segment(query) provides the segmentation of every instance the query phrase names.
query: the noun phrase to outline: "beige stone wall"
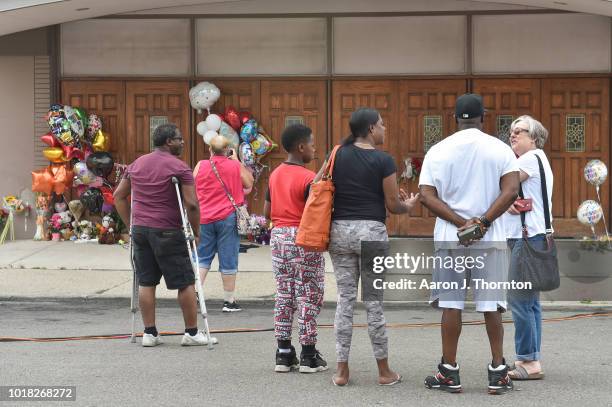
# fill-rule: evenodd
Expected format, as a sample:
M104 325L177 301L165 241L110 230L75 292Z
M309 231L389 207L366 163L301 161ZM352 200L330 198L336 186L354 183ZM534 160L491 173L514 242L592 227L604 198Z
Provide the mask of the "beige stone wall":
M31 189L31 172L34 168L34 62L35 56L0 56L0 195L19 194L23 191ZM24 215L15 216L16 223L16 238L30 238L34 235L35 227L35 214L34 210L31 214L27 232L24 231Z

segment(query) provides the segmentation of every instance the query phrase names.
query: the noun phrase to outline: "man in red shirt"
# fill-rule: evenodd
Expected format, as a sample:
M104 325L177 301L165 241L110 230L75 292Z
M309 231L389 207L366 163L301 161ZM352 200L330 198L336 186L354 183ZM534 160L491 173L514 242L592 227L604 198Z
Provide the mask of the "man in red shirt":
M270 176L264 209L266 217L272 220L274 226L271 234L272 264L276 282L275 319L275 336L278 342L275 372L287 372L298 367L298 361L295 349L291 344L291 335L294 310L298 312L299 339L302 349L299 364L299 371L303 373L312 373L327 370L327 364L315 347L317 338L317 323L316 319L320 312L324 290L324 260L322 253L306 251L294 243L311 184L316 174L303 166L314 159L315 148L311 128L300 124L289 126L282 133L282 144L288 155L287 160L274 170Z

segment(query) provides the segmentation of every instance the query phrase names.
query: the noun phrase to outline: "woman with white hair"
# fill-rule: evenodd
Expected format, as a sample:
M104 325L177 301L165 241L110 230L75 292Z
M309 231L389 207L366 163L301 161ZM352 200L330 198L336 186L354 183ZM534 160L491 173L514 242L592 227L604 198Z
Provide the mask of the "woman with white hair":
M245 198L243 188L251 188L253 184L253 177L249 170L238 160L235 150L229 148L227 139L222 136L217 136L210 141L210 159L200 161L195 167L193 176L195 180L196 192L200 208L200 239L198 247L201 280L203 283L214 257L218 252L219 271L222 276L224 295L224 301L223 312L234 312L242 310L234 298L240 241L237 229L237 216L232 199L238 207L244 204Z
M506 216L509 245L512 251L509 275L510 279L518 279L518 258L523 241L522 236L526 237L532 247L538 250L545 250L547 246L546 233L553 230L546 231L544 208L545 199L548 204L549 215L552 223L553 172L543 149L548 136L548 131L541 123L530 116L524 114L512 122L510 140L512 149L518 157L522 193L525 200L517 200L507 212L513 216ZM514 369L508 373L513 380L531 380L543 378L540 349L541 349L542 323L541 307L539 299L539 291L531 290L516 290L508 293L508 302L511 308L515 327L515 342L516 360ZM545 178L546 196L542 195L541 168ZM521 212L525 212L525 231L521 224ZM532 203L529 210L529 199Z

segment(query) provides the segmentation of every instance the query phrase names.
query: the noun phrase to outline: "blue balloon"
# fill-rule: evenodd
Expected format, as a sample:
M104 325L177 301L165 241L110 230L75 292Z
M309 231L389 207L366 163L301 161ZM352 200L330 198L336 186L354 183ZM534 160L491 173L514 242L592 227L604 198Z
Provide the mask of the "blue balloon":
M256 139L258 132L258 124L254 119L250 119L243 125L241 129L240 136L241 140L246 143L249 143Z

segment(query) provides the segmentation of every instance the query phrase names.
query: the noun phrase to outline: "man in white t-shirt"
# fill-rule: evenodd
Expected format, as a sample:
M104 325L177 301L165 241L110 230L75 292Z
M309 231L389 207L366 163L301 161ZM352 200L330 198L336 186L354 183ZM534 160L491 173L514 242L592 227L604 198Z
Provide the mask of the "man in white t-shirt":
M459 131L433 146L425 157L420 175L419 184L422 204L437 216L434 232L436 247L443 246L443 242L458 242L457 232L477 224L483 235L480 244L493 249L488 260L489 266L486 273L507 274L507 256L494 247L496 242L505 248L506 233L503 221L499 218L509 207L518 196L519 178L517 160L510 147L498 139L481 131L485 112L480 95L466 94L457 99L455 115ZM442 341L443 355L436 374L425 379L425 387L452 392L462 392L459 376L459 367L456 362L457 346L461 330L461 315L467 289L454 290L454 297L442 296L438 290L431 290L431 303L442 309ZM479 298L475 290L476 310L484 313L492 354L492 362L488 365L489 393L500 394L513 388L503 356L503 330L501 314L506 308L505 298L495 297L493 301ZM435 269L432 281L445 280L441 276L444 271L449 275L458 275L464 271L456 269L451 271ZM455 248L459 243L446 243L452 248L437 250L437 256L451 253L456 256Z

